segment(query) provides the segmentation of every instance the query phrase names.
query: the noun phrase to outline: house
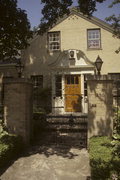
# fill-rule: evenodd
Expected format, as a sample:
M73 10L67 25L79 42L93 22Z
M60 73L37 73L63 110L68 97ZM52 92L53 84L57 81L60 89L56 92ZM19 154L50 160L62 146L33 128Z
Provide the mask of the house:
M32 122L32 96L33 92L32 85L30 78L34 81L34 91L36 95L35 104L36 105L45 107L50 104L52 113L46 116L45 122L41 121L37 121L37 126L39 133L40 131L41 123L48 125L45 134L47 131L47 141L50 136L49 131L53 136L55 141L59 143L59 137L61 137L60 142L79 145L86 146L89 138L93 136L102 135L112 135L113 131L113 121L114 117L113 108L113 102L117 103L117 108L120 103L116 97L118 96L118 88L113 86L114 78L108 78L111 77L115 77L115 81L119 79L120 81L120 54L115 52L120 45L120 40L114 37L113 36L113 30L110 25L94 17L89 17L82 14L75 9L72 9L69 15L65 15L63 18L58 20L56 24L47 32L42 35L34 35L34 38L30 40L30 46L26 49L22 51L21 60L24 65L24 70L22 76L25 78L17 79L18 75L21 76L21 72L17 72L16 67L16 59L6 62L0 62L0 93L0 104L4 110L4 121L9 132L19 134L17 135L22 135L25 141L30 139L30 135L33 131L32 127L35 127L35 120ZM101 74L106 76L92 76L97 74L95 63L98 57L102 59L103 63L101 71ZM7 79L4 84L2 79ZM21 61L18 61L18 62L20 66ZM113 94L115 94L115 98L113 98ZM51 89L51 94L48 93ZM41 99L39 98L41 94Z
M120 73L120 54L117 54L116 51L120 44L120 40L114 37L113 36L113 30L110 25L99 19L95 17L90 17L86 16L74 9L72 9L69 15L66 15L55 24L48 32L41 36L36 34L30 42L30 46L22 53L22 60L25 65L24 73L24 77L32 78L34 81L34 85L38 87L39 86L44 88L49 87L52 89L52 96L51 100L52 104L52 113L63 114L67 114L76 112L83 113L88 113L87 90L86 75L91 74L96 74L96 69L94 63L99 55L103 62L101 74L113 74Z

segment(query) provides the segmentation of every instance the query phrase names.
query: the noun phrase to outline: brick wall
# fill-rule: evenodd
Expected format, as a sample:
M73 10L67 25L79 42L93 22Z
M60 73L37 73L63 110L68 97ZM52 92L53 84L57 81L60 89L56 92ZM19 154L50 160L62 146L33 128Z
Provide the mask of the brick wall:
M14 79L12 80L7 80L4 84L4 120L9 132L14 134L21 135L26 143L29 143L31 134L32 134L32 83L26 79Z

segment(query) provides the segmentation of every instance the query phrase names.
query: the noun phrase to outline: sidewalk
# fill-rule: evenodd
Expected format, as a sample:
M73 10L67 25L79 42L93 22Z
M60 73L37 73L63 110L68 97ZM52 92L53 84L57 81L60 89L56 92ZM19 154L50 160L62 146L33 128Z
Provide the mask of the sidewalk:
M26 157L22 157L17 160L1 175L0 180L87 180L90 175L89 157L88 153L86 149L81 149L73 148L69 149L66 147L48 146L50 147L44 146L35 146L30 149L29 150L25 156Z

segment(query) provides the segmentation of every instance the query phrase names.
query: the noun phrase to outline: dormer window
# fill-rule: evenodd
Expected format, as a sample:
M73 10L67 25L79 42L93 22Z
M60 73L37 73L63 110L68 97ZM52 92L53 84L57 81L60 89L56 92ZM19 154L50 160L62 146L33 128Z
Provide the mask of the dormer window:
M88 45L87 43L88 49L100 49L101 47L101 42L100 29L88 29L87 32L87 37Z
M48 35L48 47L50 51L56 51L60 50L60 32L49 32Z

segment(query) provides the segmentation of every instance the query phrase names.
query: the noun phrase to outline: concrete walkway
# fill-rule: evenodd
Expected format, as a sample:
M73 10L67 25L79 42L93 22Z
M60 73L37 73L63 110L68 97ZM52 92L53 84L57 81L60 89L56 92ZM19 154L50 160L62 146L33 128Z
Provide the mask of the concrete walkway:
M33 146L32 148L28 150L24 157L22 157L17 160L1 175L0 180L88 180L90 175L89 157L88 153L86 149L71 148L65 147L51 146Z

